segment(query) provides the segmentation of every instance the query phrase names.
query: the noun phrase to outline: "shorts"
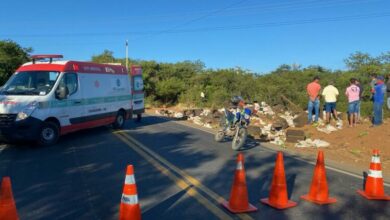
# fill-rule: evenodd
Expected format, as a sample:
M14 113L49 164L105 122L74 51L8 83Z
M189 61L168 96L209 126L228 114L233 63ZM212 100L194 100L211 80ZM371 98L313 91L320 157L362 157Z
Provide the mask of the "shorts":
M331 112L336 109L336 102L326 102L325 105L325 110L327 113Z
M352 101L354 102L350 102L348 106L348 110L349 114L358 113L359 111L359 101Z

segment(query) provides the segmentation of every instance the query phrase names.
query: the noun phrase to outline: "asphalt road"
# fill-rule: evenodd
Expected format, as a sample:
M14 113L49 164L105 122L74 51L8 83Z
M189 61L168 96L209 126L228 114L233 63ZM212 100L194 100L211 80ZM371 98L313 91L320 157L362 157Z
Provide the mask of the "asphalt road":
M230 142L214 143L212 134L157 117L148 116L144 118L142 123L127 122L126 129L119 131L114 131L106 127L87 130L64 136L57 145L50 147L35 147L24 145L0 147L0 176L10 176L20 219L117 219L126 165L133 164L135 168L135 174L143 219L265 219L390 219L390 202L366 200L356 193L356 189L361 189L363 184L361 179L331 170L327 170L328 183L331 196L339 199L336 204L320 206L298 199L308 192L313 170L313 165L286 155L284 159L289 198L299 203L297 207L281 211L259 203L260 198L267 197L272 176L276 153L255 143L248 143L248 149L244 150L246 175L250 203L259 208L258 212L240 215L233 215L220 206L220 202L229 198L231 186L236 165L235 161L237 153L231 150ZM386 186L386 191L390 194L390 188Z

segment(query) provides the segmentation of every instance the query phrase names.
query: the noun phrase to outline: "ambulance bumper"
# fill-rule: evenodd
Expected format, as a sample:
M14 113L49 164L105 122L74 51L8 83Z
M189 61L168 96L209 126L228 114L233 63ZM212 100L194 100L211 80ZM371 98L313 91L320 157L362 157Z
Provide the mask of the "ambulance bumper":
M29 117L25 119L20 121L14 121L16 120L6 122L2 121L1 122L2 118L0 118L0 140L5 141L11 141L32 140L37 140L39 136L39 132L42 125L42 121L36 118L32 117Z

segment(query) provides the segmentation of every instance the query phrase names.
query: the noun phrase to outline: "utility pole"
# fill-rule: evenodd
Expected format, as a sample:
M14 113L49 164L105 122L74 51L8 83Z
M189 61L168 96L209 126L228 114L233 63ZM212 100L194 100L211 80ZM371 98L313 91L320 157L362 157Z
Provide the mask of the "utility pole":
M128 71L129 70L128 67L128 40L126 40L126 45L125 43L126 49L126 70Z

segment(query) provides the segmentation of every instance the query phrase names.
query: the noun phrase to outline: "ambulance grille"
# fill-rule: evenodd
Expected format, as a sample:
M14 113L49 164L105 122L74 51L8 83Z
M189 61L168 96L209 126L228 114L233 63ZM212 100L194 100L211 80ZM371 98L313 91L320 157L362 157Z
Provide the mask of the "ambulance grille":
M17 114L0 114L0 126L5 127L3 126L8 126L12 125L13 122L14 124Z

